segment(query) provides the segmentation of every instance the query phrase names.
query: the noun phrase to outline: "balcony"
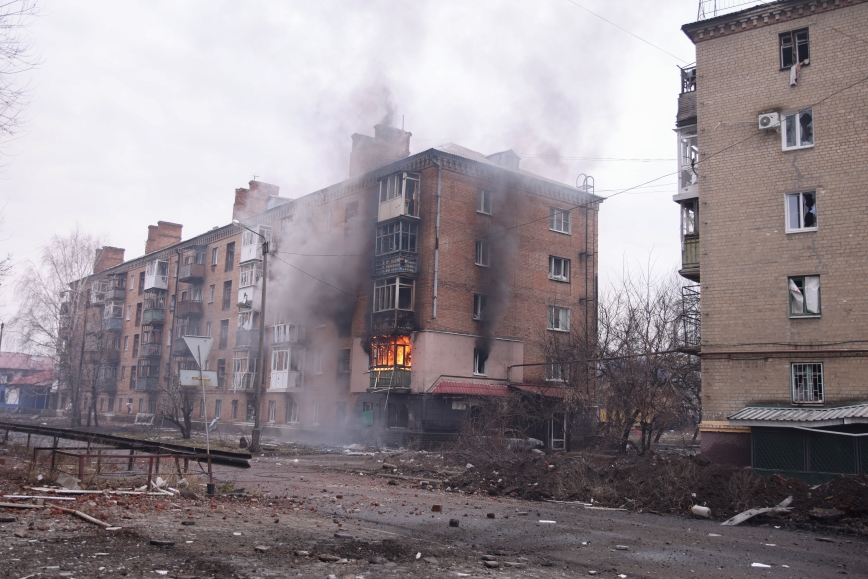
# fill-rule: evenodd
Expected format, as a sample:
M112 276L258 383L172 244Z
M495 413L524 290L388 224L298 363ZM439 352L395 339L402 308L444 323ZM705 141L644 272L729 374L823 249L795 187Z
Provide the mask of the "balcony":
M239 308L250 309L254 311L260 311L262 290L261 289L261 281L256 284L241 288L238 291L238 299L237 303Z
M145 291L155 289L167 290L168 286L168 277L169 264L168 260L153 260L146 265L144 284L143 288Z
M250 348L257 349L259 342L259 329L252 329L250 330L238 330L236 333L236 348Z
M701 346L701 328L700 285L682 286L682 309L681 316L682 324L681 347L683 350L694 353L699 351Z
M418 265L418 256L416 253L404 252L397 252L389 254L375 257L373 263L374 275L378 276L396 274L413 274L417 273Z
M142 322L143 325L152 325L150 326L163 325L165 322L165 309L146 309L143 311Z
M682 243L682 268L679 272L681 276L694 281L700 281L700 239L698 235L693 235L689 236L684 236Z
M108 331L114 332L121 331L123 326L123 318L105 318L103 321L103 330Z
M171 356L192 356L187 346L185 341L181 338L176 338L172 340L171 351Z
M241 390L246 391L252 391L256 385L256 372L235 372L233 375L232 391L237 391Z
M203 304L201 300L185 300L177 303L175 310L175 315L182 318L193 317L199 317L203 315Z
M390 310L388 311L373 313L371 326L373 334L408 333L413 331L415 327L414 312L405 310Z
M179 282L190 283L200 282L204 279L206 271L206 266L202 263L195 263L181 266L179 269Z
M135 391L142 393L149 392L153 392L158 389L159 381L158 377L140 377L136 379Z
M272 344L276 346L281 345L292 345L303 344L306 340L306 327L293 324L278 324L272 327L273 333L272 340Z
M270 377L270 383L267 392L276 393L282 393L299 390L303 384L303 373L298 371L291 371L285 370L283 371L272 371Z
M141 345L140 357L144 358L153 359L159 359L162 355L162 344L156 343L149 343Z
M115 287L108 290L105 294L105 301L125 301L127 291L123 288L119 288Z
M97 389L101 392L109 393L117 391L117 378L97 378Z
M377 369L371 370L370 377L370 389L409 389L411 382L411 370L404 368L393 368L391 369Z

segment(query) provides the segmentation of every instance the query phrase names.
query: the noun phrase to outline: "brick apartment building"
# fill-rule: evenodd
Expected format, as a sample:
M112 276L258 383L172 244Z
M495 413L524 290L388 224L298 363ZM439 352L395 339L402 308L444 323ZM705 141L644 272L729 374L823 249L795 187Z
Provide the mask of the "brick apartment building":
M253 393L258 381L263 239L268 240L263 422L275 429L295 428L339 435L345 428L386 427L395 432L453 432L470 410L474 397L504 394L521 383L557 383L556 372L550 367L513 368L507 381L507 367L545 361L541 345L544 333L594 326L596 303L598 202L588 178L579 189L519 169L520 159L512 150L486 156L453 144L409 155L409 132L377 124L374 137L354 134L349 179L296 199L280 198L278 187L251 180L249 188L236 190L233 218L239 221L181 242L181 225L163 222L149 228L145 256L125 262L121 249L104 248L96 265L91 293L92 362L103 368L97 411L108 414L160 413L168 383L183 369L196 368L180 336L209 335L215 340L205 369L218 372L218 384L207 391L207 417L226 422L251 422ZM555 440L560 427L555 419L550 429ZM206 416L197 403L195 419Z
M861 0L805 1L785 0L706 18L682 27L696 47L696 65L683 70L677 120L680 166L679 192L674 199L681 205L682 275L698 284L684 289L689 312L686 336L702 359L702 452L715 460L818 479L833 473L868 472L868 335L868 298L865 294L868 245L865 223L868 206L863 190L868 173L865 136L868 125L868 81L861 57L868 32L868 4Z

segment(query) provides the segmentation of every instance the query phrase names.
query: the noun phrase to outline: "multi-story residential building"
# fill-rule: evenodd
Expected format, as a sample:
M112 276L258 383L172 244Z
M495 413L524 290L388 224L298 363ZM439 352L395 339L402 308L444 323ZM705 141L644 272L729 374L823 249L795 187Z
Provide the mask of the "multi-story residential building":
M714 460L819 478L825 473L868 473L868 366L865 330L868 325L868 298L864 293L866 264L865 203L861 189L868 173L864 144L868 98L868 82L860 57L868 30L868 4L861 0L810 1L782 0L723 14L700 9L701 20L682 27L696 47L696 65L683 70L677 120L680 166L679 191L674 200L681 205L682 276L698 283L684 290L689 306L688 345L702 356L702 451Z
M0 414L23 413L38 413L50 407L51 389L54 382L54 366L51 358L30 355L22 353L2 352L0 356Z
M522 364L546 362L542 345L544 333L583 328L592 333L596 311L597 215L601 198L593 195L592 178L583 179L579 188L552 181L519 168L520 159L512 150L486 156L453 144L409 155L410 133L378 124L374 137L354 134L349 179L297 199L279 198L277 187L252 180L248 189L236 189L233 217L238 222L181 242L181 225L161 222L150 230L145 256L124 263L122 253L99 265L90 298L100 309L100 336L111 335L116 388L100 395L99 409L120 414L158 413L167 389L181 369L194 367L181 336L206 335L215 338L207 369L219 372L219 384L208 392L207 417L226 422L250 422L253 416L253 394L262 378L265 386L261 409L264 424L340 433L344 429L380 425L400 433L454 431L471 409L468 397L504 394L511 383L557 381L557 373L543 365L524 368ZM267 273L264 269L262 242L268 242ZM265 314L261 295L267 279Z

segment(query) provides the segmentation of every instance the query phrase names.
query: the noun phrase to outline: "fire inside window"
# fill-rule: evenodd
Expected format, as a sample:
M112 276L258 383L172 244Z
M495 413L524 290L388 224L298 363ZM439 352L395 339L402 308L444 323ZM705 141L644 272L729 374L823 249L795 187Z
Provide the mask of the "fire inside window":
M405 336L382 336L373 338L370 357L372 370L397 368L410 368L412 359L412 348L409 337Z

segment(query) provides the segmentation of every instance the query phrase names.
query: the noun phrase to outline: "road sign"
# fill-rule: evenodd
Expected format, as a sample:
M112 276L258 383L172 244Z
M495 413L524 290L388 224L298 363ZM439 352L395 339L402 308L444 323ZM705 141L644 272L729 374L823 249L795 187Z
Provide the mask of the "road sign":
M202 385L202 380L204 380L204 386L214 388L218 387L218 379L217 372L213 371L201 371L202 376L200 380L200 370L180 370L180 385L183 387L198 387Z
M182 338L185 342L192 355L200 368L204 368L204 363L207 358L213 343L213 338L209 337L186 336Z

